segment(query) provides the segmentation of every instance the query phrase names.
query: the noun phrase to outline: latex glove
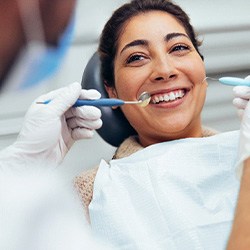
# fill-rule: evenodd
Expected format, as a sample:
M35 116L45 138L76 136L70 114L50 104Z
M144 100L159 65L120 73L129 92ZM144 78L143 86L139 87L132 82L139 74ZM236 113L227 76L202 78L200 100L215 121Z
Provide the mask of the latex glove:
M239 146L239 159L237 165L237 174L239 178L241 178L243 169L244 162L249 156L250 158L250 101L249 103L250 95L250 87L244 86L238 86L234 88L235 96L236 96L233 103L238 108L238 112L241 117L240 139ZM250 80L250 76L247 76L249 77L245 78Z
M250 87L246 86L237 86L233 88L234 97L233 101L233 105L237 108L238 117L239 116L241 120L243 115L246 107L250 98ZM245 78L245 79L250 81L250 75Z
M18 168L22 165L32 166L33 165L43 165L48 164L57 166L63 159L75 140L92 137L93 133L93 130L99 128L102 124L101 118L101 113L99 109L95 107L87 107L71 108L78 98L89 99L95 99L100 98L100 93L95 90L82 90L80 84L76 82L66 87L56 90L41 96L34 101L25 116L24 123L16 142L0 154L0 162L8 166L11 165L16 168ZM35 102L42 102L50 99L52 101L47 104L38 104Z

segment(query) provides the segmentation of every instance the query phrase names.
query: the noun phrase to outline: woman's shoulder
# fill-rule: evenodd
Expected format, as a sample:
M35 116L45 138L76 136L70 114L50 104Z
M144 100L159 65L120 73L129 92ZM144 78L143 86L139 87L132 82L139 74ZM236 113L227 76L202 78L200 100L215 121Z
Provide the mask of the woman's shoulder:
M215 135L219 133L218 131L209 127L203 126L202 129L202 137L207 137Z
M98 170L98 166L94 168L83 172L81 174L75 177L74 183L79 195L80 195L81 200L86 208L88 208L93 196L93 189L95 178Z
M95 178L98 170L98 166L96 167L91 169L83 172L75 178L74 183L79 195L81 200L84 205L84 206L88 211L88 207L92 199L93 195L93 191ZM142 149L142 147L137 141L134 137L129 137L119 146L114 156L113 155L113 159L117 159L125 157L141 149Z

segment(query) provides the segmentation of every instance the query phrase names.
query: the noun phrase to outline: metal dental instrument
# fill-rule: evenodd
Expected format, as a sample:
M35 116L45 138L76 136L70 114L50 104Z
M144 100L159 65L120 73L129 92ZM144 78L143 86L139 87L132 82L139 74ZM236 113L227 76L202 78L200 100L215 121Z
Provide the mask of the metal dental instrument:
M103 98L95 100L86 100L78 99L74 105L73 106L73 107L77 107L85 105L88 106L120 106L126 104L134 104L142 106L140 107L145 107L149 104L151 97L150 93L144 92L139 96L138 101L125 101L120 99L110 98ZM47 104L52 100L46 100L48 101L41 102L37 102L37 104Z
M249 80L241 79L243 78L231 77L223 77L216 79L218 78L206 77L205 79L215 80L220 82L221 83L225 85L234 86L250 86L250 82Z

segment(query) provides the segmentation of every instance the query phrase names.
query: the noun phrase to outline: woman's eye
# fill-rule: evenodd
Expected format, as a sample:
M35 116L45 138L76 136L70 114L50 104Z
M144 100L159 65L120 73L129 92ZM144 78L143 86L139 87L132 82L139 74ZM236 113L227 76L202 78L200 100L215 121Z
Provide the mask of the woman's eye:
M126 63L129 64L133 62L140 61L144 59L145 58L141 55L133 55L131 56L127 59Z
M182 45L181 44L174 46L171 50L171 52L179 52L186 51L190 50L190 47L186 45Z

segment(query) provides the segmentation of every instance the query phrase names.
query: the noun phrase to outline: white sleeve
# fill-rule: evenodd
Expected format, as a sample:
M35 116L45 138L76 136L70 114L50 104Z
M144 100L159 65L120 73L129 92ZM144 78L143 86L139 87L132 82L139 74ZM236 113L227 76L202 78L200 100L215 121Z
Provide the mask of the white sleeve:
M23 250L48 250L91 249L95 250L104 249L96 240L94 240L87 222L85 218L84 210L77 195L73 189L73 185L67 185L59 175L47 170L42 172L31 172L27 171L24 173L9 173L0 172L0 249Z

